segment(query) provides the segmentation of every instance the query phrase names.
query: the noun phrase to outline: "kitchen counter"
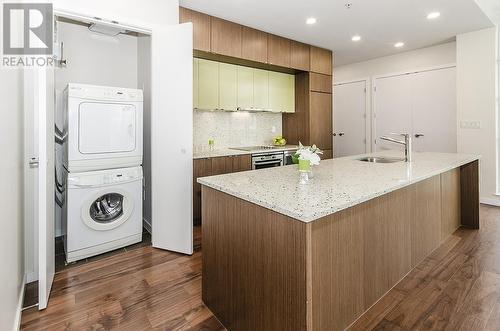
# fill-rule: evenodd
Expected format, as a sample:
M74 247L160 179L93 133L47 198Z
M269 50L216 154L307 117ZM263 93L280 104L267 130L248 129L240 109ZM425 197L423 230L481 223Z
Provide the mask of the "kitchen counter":
M216 149L212 151L207 150L199 151L195 151L193 154L193 159L209 158L214 157L220 157L238 155L244 155L267 152L265 153L276 151L280 151L297 150L299 146L293 145L286 145L281 147L277 147L273 149L266 149L250 151L246 151L229 148L222 148Z
M479 159L476 155L436 153L415 153L411 163L401 162L381 164L375 164L357 160L364 155L327 160L323 160L319 166L313 167L314 177L305 185L298 183L299 174L295 165L236 173L224 175L200 178L197 180L201 184L226 193L304 222L310 222L398 189L469 163ZM401 157L401 152L389 151L384 153L366 154L367 155L381 155L391 157Z
M421 262L442 244L460 227L479 229L479 157L475 155L432 153L414 153L412 162L372 163L359 161L362 155L323 161L313 169L314 177L305 185L298 184L298 169L294 165L197 179L202 185L202 235L203 258L202 296L204 303L228 330L333 330L345 330ZM388 152L375 154L389 157L402 157L401 152Z

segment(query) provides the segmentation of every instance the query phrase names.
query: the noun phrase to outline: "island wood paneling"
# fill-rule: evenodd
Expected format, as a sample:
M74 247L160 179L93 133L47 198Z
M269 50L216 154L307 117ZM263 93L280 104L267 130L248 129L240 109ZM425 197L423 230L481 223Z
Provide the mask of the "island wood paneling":
M291 40L291 50L290 67L298 70L309 71L310 69L310 45Z
M202 297L205 304L229 330L261 330L306 330L306 224L253 204L207 187L202 187L203 207L202 241L203 253L202 278Z
M441 213L441 240L444 240L453 233L456 229L460 227L461 223L460 212L461 214L460 205L460 169L454 169L454 170L441 174L441 206L442 204Z
M343 330L351 324L397 283L421 260L439 246L444 237L443 231L447 232L457 224L458 209L463 207L457 198L457 191L463 190L464 175L477 176L473 163L427 179L309 223L301 223L288 217L209 188L203 188L203 215L205 223L203 228L204 266L203 299L214 313L229 329L244 330L290 330ZM278 308L286 299L290 307L285 311ZM252 270L258 270L262 274L273 274L268 276L257 276ZM287 273L296 273L293 277Z
M223 55L241 58L242 44L242 26L238 24L228 21L214 17L211 17L211 52Z
M265 63L267 63L268 47L268 38L265 32L244 26L242 28L242 58L249 60Z
M412 266L413 268L436 248L438 247L441 240L441 185L440 176L435 176L431 178L417 183L413 185L412 197L413 203L411 206L413 210L411 221L411 232L412 236L411 241L412 245L411 249L412 255Z
M461 224L466 227L475 229L479 228L479 161L475 161L460 167L461 202Z
M352 322L374 303L409 271L411 267L410 221L411 217L411 188L404 188L316 221L312 223L312 305L314 330L341 330Z

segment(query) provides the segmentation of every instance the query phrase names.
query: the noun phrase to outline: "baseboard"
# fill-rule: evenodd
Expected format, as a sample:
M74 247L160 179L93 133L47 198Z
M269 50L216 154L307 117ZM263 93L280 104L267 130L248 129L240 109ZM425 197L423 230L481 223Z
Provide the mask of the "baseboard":
M498 198L481 197L480 199L480 203L483 204L494 206L496 206L500 207L500 199Z
M143 218L143 226L150 235L152 232L152 226L151 224L147 219Z
M23 278L20 295L18 299L18 305L17 307L13 330L16 331L20 330L22 313L23 304L25 291L26 283L26 275L24 275Z

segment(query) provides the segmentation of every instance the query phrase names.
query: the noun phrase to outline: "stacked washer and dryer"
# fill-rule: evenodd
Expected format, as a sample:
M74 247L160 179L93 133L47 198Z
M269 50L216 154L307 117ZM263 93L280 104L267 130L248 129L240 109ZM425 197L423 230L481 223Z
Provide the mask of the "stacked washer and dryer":
M142 170L143 150L143 94L141 90L76 84L69 84L64 92L64 130L66 137L63 143L63 169L66 179L65 200L62 211L62 228L67 263L72 262L142 241L142 210L143 174Z

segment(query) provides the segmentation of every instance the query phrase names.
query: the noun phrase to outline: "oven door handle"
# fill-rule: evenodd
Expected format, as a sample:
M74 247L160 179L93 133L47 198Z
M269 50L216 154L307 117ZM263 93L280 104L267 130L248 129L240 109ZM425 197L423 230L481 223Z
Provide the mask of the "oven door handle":
M271 161L259 162L254 162L254 165L265 165L269 164L280 163L280 164L284 161L282 160L275 160Z

